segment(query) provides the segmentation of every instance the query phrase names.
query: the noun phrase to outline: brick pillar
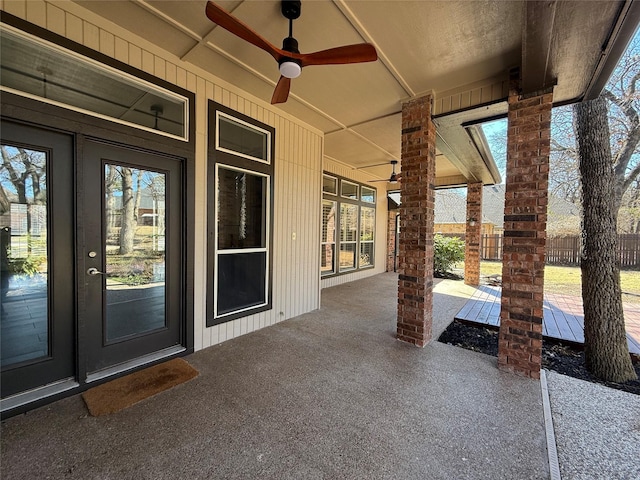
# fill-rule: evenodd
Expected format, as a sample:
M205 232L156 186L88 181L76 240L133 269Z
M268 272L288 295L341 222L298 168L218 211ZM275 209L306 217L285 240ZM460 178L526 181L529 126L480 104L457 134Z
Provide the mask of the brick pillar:
M427 344L432 337L433 279L433 255L435 152L436 132L431 117L431 108L432 96L429 95L403 103L402 110L402 167L399 244L399 260L397 338L421 347Z
M506 181L502 283L498 363L499 369L536 379L540 378L542 340L543 299L550 143L550 129L552 102L552 89L524 97L518 95L516 90L512 88L509 98Z
M465 260L464 281L466 285L478 286L480 282L480 255L481 239L482 217L482 202L483 186L482 182L467 184L467 202L465 238Z

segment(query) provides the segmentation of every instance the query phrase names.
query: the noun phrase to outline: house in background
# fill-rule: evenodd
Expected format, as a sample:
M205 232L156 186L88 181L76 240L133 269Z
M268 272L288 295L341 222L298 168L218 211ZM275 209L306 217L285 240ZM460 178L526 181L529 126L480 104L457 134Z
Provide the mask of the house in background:
M468 221L466 209L466 198L459 190L437 190L435 196L435 212L434 229L436 233L464 235ZM576 205L550 194L548 209L547 232L549 236L580 235L580 218L579 209ZM503 235L504 228L505 184L483 186L482 199L482 235Z
M502 181L479 126L487 120L509 116L504 235L508 245L544 263L549 120L553 106L597 97L638 25L639 3L630 1L395 2L303 1L301 16L293 22L293 33L303 53L368 42L376 48L378 61L360 64L308 66L292 82L287 103L269 103L281 74L272 56L211 22L205 14L206 1L95 1L1 0L1 132L3 163L0 193L16 194L24 206L34 197L47 212L46 253L33 276L25 275L28 257L16 256L10 245L30 237L11 233L11 209L0 194L2 278L2 415L10 415L88 388L147 365L208 347L319 308L322 289L384 272L389 251L387 190L398 188L390 180L391 159L401 163L397 339L422 347L430 340L434 189L468 185L466 218L481 217L482 187ZM539 373L538 313L542 306L535 276L524 286L517 275L503 278L503 324L509 340L500 343L499 368L534 377ZM291 27L278 1L223 0L221 6L271 44L279 45ZM156 185L160 229L149 243L134 227L136 193L146 186ZM466 228L468 268L479 267L478 242L480 222ZM107 210L121 204L120 225L108 225ZM522 291L531 292L526 315L522 312ZM524 262L518 268L540 269ZM146 275L153 268L162 275Z

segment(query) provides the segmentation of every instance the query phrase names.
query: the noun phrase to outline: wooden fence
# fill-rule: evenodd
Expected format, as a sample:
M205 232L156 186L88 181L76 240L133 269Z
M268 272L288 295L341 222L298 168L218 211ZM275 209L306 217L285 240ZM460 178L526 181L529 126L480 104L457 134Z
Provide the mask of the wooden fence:
M567 237L553 237L547 238L546 247L546 263L558 265L580 265L581 243L579 236L569 236ZM620 264L621 268L636 268L640 267L640 234L620 234L619 238ZM483 235L481 242L481 252L482 260L502 260L502 255L503 239L502 235Z

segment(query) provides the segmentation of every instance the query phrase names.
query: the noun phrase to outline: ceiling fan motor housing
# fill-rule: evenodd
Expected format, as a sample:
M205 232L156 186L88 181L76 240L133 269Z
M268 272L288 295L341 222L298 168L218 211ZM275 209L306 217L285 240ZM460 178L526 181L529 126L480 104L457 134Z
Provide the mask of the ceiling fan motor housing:
M301 64L300 60L288 57L284 57L279 60L279 69L282 75L288 78L297 78L301 72ZM283 46L282 50L293 53L300 53L298 49L298 43L296 39L290 36L283 39Z
M298 47L298 41L294 38L290 36L286 37L283 41L283 45L282 50L298 54L300 53Z
M284 17L290 20L299 18L301 11L301 0L283 0L281 6L281 11Z

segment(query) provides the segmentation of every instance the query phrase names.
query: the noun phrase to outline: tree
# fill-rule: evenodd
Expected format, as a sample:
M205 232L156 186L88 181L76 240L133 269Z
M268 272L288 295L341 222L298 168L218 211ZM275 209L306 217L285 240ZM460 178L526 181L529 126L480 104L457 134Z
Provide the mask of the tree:
M16 147L1 145L0 150L2 161L0 168L0 212L3 214L10 211L11 205L7 189L18 203L27 206L26 212L27 232L30 235L32 228L32 205L41 205L46 204L46 188L42 188L46 183L46 156L43 152ZM29 243L29 252L31 247Z
M638 191L640 174L640 93L637 86L640 81L640 30L618 64L601 95L607 101L608 113L608 123L610 136L607 142L610 147L614 176L614 188L612 192L616 212L623 210L625 214L617 225L620 231L629 231L629 225L640 221L635 203L640 195ZM576 204L579 197L578 157L574 139L572 112L567 106L554 109L551 144L552 150L549 188L554 194Z
M119 167L122 179L122 210L120 236L120 255L131 254L133 251L135 232L135 216L136 218L134 191L133 172L131 168L127 167Z
M627 344L622 303L618 254L617 215L621 199L620 190L625 182L620 179L620 162L624 153L618 152L616 162L612 159L607 108L607 96L574 105L574 121L579 160L579 168L582 185L583 227L583 251L581 260L585 337L585 365L596 377L613 382L623 382L637 378L630 358ZM622 152L629 147L625 145Z

